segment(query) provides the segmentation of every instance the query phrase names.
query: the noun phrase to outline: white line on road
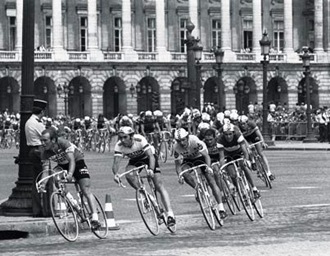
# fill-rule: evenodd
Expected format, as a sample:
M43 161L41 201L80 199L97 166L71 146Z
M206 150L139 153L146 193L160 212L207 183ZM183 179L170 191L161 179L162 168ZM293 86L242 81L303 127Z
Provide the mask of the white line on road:
M305 186L307 187L287 187L290 189L314 189L318 187L311 187Z
M296 208L303 207L319 207L326 206L330 206L330 204L312 204L308 205L300 205L292 206Z

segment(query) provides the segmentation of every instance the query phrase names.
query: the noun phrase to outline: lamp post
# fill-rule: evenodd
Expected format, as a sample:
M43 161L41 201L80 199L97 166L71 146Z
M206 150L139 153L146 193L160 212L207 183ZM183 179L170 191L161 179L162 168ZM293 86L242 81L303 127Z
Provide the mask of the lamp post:
M218 104L219 110L220 112L224 111L224 101L222 85L222 66L221 68L223 61L224 53L219 46L218 46L216 50L214 52L216 62L218 66L217 68L218 76Z
M62 84L64 85L59 84L57 87L57 90L59 97L64 98L64 102L65 116L69 115L68 114L68 97L71 89L67 83Z
M188 80L190 87L190 96L188 100L188 105L193 107L196 108L200 109L200 103L199 106L200 100L200 92L197 88L200 82L199 80L197 83L197 75L195 63L196 57L196 53L198 54L198 51L202 52L202 48L196 48L197 44L200 40L194 38L196 37L192 36L192 32L195 27L194 25L189 18L186 26L187 32L187 38L185 41L185 43L187 47L187 62ZM196 52L195 54L194 52L194 46Z
M202 45L196 44L193 48L195 60L196 62L195 66L196 68L196 88L195 95L196 103L195 103L198 109L200 109L200 89L202 88L201 81L201 77L200 73L201 67L200 61L202 57L203 49Z
M317 140L313 134L312 135L311 122L311 109L310 104L311 106L310 89L310 83L309 79L310 71L310 56L308 52L308 48L306 45L303 49L304 53L301 57L303 62L303 66L305 69L304 73L305 77L306 100L307 107L306 111L307 121L307 133L306 138L302 141L305 143L317 142Z
M269 39L266 31L264 31L262 39L259 41L261 48L261 55L263 55L263 59L261 62L263 66L263 124L262 126L264 142L270 146L274 146L274 141L271 140L268 131L268 123L267 119L268 115L268 109L267 88L267 71L269 60L270 45L271 43Z

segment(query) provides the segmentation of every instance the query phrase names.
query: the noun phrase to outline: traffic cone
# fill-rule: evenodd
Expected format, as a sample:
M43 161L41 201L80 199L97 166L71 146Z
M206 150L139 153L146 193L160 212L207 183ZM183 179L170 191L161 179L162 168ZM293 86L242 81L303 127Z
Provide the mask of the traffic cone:
M115 222L114 214L112 205L111 201L111 197L110 194L106 194L105 211L106 216L107 220L108 230L119 230L120 228Z

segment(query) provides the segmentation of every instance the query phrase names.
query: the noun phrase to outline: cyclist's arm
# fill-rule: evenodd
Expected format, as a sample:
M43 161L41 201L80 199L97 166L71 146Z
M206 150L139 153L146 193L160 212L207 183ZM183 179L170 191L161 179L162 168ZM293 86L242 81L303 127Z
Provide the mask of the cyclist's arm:
M150 148L145 151L145 152L148 157L149 161L149 169L150 169L154 170L155 168L155 158L152 152L151 148Z
M177 175L179 175L179 174L181 170L181 161L178 157L178 159L175 159L175 167Z
M160 126L158 122L155 122L155 125L154 125L157 131L160 132L161 131Z
M248 160L249 160L249 155L247 147L245 142L244 141L240 143L241 148L245 159Z
M205 162L210 168L211 166L211 159L209 155L207 150L204 150L200 151L203 156L205 160Z
M224 165L225 164L225 160L224 149L223 148L219 150L219 155L220 161L219 159L220 167Z
M116 156L114 156L113 164L112 167L112 171L115 176L117 174L119 169L119 165L121 161L122 157Z
M69 161L68 175L71 175L72 176L75 170L76 165L75 161L74 154L73 152L67 152L67 157Z
M145 131L144 128L144 124L141 122L140 126L141 130L141 134L146 137Z

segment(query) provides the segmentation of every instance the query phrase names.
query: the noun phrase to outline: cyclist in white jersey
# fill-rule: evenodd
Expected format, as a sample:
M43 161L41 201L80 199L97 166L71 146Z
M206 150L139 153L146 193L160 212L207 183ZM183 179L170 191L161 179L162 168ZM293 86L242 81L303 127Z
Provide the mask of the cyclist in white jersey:
M168 225L171 226L175 225L175 219L173 211L171 207L170 200L168 193L161 179L160 173L161 174L159 166L157 159L154 155L154 150L152 146L147 142L146 138L138 134L134 134L133 128L126 126L121 126L118 132L118 141L115 146L114 151L114 159L113 163L112 170L115 176L114 180L118 183L119 181L119 177L118 173L120 161L125 156L129 158L128 166L127 164L126 168L126 172L136 167L144 165L148 165L148 174L152 177L155 187L156 191L160 193L162 201L167 212L168 219L167 220ZM134 189L138 189L137 177L132 173L125 176L128 182Z

